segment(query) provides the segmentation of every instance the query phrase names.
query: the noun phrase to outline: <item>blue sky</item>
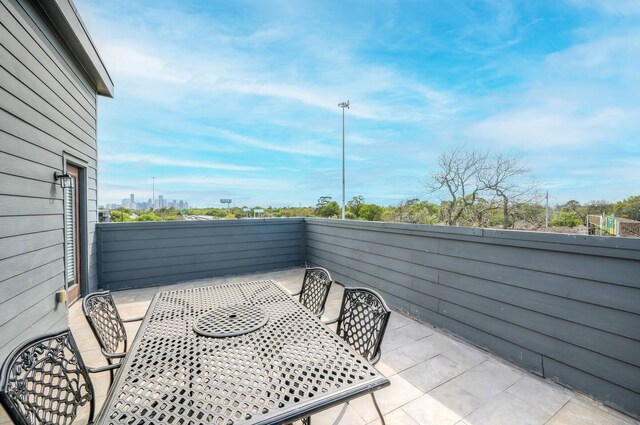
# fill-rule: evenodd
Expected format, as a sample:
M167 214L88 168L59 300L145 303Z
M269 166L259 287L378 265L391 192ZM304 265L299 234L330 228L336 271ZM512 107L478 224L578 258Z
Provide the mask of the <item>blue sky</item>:
M413 197L439 202L439 194L426 194L422 185L435 166L438 154L459 144L498 151L510 149L521 157L543 189L549 190L551 203L575 199L583 202L596 199L619 200L640 192L640 2L634 0L500 1L241 1L227 2L181 1L75 0L114 81L115 99L99 99L99 203L118 202L132 193L145 200L151 196L152 176L156 177L156 194L202 206L219 206L219 198L232 198L235 205L312 206L321 195L341 199L341 111L336 104L348 99L353 107L346 112L347 168L347 199L362 194L367 201L388 205Z

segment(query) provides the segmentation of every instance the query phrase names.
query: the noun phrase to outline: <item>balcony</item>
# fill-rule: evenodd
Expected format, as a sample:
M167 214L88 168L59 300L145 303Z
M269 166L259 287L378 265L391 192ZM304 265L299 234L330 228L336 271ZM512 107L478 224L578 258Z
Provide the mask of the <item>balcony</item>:
M383 345L383 354L377 368L391 380L391 386L380 391L378 399L388 424L633 424L640 405L640 328L639 240L475 229L315 219L270 219L201 222L109 223L97 225L98 275L101 288L112 290L122 316L127 317L144 314L154 293L169 288L199 286L271 278L293 293L301 283L305 263L327 267L337 281L350 286L368 286L380 293L394 310ZM364 397L314 416L314 424L378 424L370 398ZM82 314L80 302L69 309L69 321L87 362L93 366L105 362ZM341 286L333 286L324 318L335 318L341 298ZM98 408L103 403L109 381L107 374L96 380ZM134 335L138 324L130 324L129 335Z
M562 386L536 376L464 341L451 334L398 312L393 312L383 346L383 357L376 367L391 380L391 386L379 392L378 400L388 424L530 424L611 424L636 423L632 419L587 397ZM293 293L298 289L304 275L304 267L283 270L196 280L158 287L125 290L114 293L119 310L125 318L144 314L155 291L255 280L272 279ZM342 424L346 425L379 424L370 396L364 396L349 403L326 411L313 417L313 424ZM86 359L91 365L105 362L77 302L70 310L70 323ZM343 289L336 284L332 289L324 318L337 317ZM108 374L104 373L96 379L97 407L101 408L109 383ZM139 324L127 324L128 334L134 335Z

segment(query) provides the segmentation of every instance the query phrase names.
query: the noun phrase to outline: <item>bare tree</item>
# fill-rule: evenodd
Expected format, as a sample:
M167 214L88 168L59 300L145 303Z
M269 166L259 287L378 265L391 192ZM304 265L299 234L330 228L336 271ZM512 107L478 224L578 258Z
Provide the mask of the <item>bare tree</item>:
M538 193L536 184L529 176L529 170L523 166L519 157L509 151L492 154L468 148L464 144L441 154L438 159L438 170L432 174L429 182L424 185L428 193L445 192L448 199L444 200L441 210L442 216L447 225L457 225L464 217L484 226L488 219L487 212L501 208L504 228L511 227L511 219L515 207L534 200Z
M480 171L478 178L482 183L486 191L494 194L502 209L503 221L503 227L507 228L511 227L510 219L511 213L511 208L516 205L533 201L538 195L537 185L533 179L528 178L530 170L523 165L520 158L511 151L505 151L496 154L488 158L486 164Z
M479 195L485 188L484 183L478 178L486 164L488 155L474 150L469 150L463 145L454 148L441 154L438 159L439 170L431 174L431 181L425 184L425 188L429 194L445 190L449 198L443 206L444 219L447 225L456 225L466 209L475 203Z

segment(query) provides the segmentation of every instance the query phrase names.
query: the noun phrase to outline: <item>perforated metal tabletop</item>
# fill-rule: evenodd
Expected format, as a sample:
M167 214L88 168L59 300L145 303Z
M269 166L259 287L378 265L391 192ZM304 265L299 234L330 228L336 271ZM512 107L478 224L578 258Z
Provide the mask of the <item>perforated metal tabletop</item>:
M161 423L184 424L277 424L290 422L388 385L389 381L331 330L272 281L259 281L161 292L154 297L148 312L107 396L104 407L96 424L154 424Z

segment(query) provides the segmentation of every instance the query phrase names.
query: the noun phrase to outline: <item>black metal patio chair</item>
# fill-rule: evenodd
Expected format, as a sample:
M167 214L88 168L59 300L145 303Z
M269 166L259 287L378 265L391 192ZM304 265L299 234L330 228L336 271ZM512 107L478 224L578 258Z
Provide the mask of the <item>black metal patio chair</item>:
M0 372L0 402L14 423L20 425L58 424L63 425L71 424L77 417L79 408L89 403L89 423L93 423L95 408L95 395L89 373L97 373L118 368L121 364L113 364L96 368L87 367L84 363L82 357L69 329L60 332L34 338L15 349L6 359Z
M306 268L302 285L300 291L290 295L294 296L299 295L299 301L314 314L321 317L324 312L326 303L332 283L332 280L329 271L320 267Z
M339 316L335 319L325 323L330 324L337 323L336 333L361 355L375 365L381 357L381 345L391 312L382 297L374 291L366 288L353 288L345 287ZM374 393L370 394L383 425L385 424L384 419L377 402ZM304 423L310 424L310 419Z
M113 359L121 359L126 355L127 347L127 335L124 323L140 321L145 317L139 317L123 320L120 316L115 303L109 291L102 291L93 293L86 296L83 301L83 312L95 336L99 343L102 353L107 360L109 364L113 364ZM111 370L111 383L113 382L114 374ZM121 344L123 349L119 351Z

